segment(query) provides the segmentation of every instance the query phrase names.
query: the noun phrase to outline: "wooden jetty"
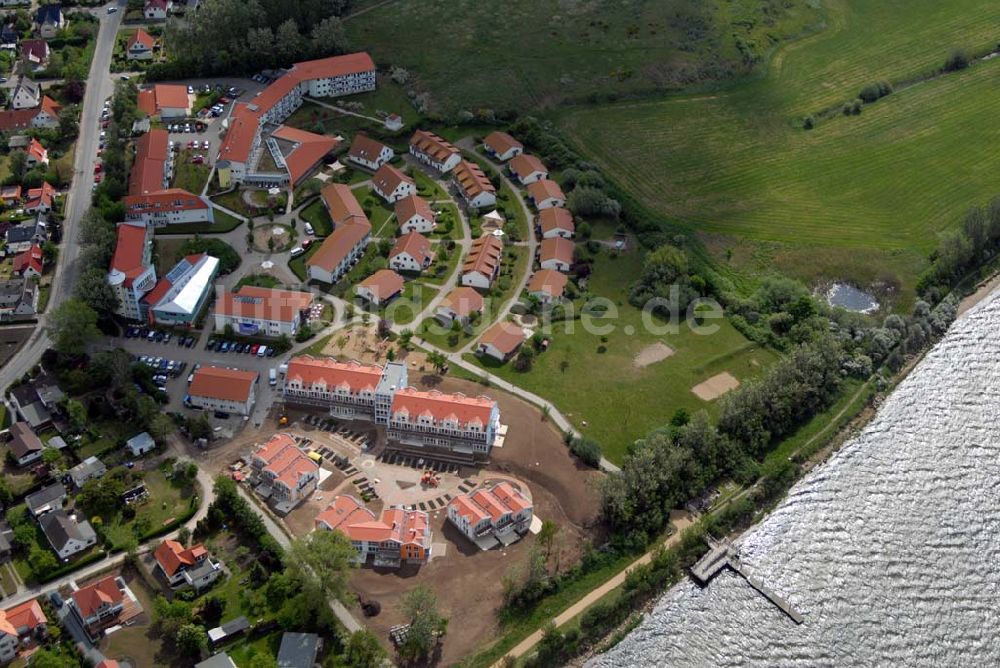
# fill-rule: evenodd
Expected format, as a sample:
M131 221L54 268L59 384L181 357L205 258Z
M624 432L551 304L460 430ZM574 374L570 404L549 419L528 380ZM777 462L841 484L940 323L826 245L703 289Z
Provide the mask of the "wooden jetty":
M725 568L729 568L742 577L754 588L791 619L795 624L801 624L804 620L803 616L791 606L791 604L765 585L757 578L745 572L741 564L738 552L727 538L717 542L709 536L708 541L710 549L691 569L692 577L702 586L707 585L709 581Z

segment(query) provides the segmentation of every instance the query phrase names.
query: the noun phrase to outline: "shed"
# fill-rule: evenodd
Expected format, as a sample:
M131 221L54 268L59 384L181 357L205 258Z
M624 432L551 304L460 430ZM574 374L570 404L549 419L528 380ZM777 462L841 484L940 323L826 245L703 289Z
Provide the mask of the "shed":
M226 641L245 632L250 628L250 624L248 620L245 616L240 616L218 627L208 630L207 635L211 644L215 645Z
M148 432L141 432L127 441L126 445L132 456L137 457L145 453L153 450L156 446L155 442Z
M278 668L307 668L314 665L318 654L321 648L321 641L318 635L313 633L287 632L283 634L277 658Z

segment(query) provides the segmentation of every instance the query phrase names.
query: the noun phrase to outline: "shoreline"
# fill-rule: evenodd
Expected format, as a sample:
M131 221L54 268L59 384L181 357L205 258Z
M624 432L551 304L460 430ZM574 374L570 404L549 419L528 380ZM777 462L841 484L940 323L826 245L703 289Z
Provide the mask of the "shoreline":
M966 312L989 296L992 292L1000 287L1000 271L979 283L974 287L973 291L960 300L958 307L956 319L961 318Z

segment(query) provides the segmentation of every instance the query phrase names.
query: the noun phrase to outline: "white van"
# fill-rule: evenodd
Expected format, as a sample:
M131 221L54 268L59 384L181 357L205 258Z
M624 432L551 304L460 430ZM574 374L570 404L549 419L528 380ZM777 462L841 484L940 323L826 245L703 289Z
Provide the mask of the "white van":
M277 384L277 371L274 367L269 370L269 385L274 386Z
M300 247L295 247L291 249L290 254L291 257L294 258L304 253L304 249Z
M309 235L311 236L315 234L313 226L308 222L307 221L304 225L305 232Z

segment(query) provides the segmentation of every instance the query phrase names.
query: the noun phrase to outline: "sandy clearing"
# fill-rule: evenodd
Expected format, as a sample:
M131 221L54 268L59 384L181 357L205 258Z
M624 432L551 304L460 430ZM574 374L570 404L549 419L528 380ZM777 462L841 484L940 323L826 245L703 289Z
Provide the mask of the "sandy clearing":
M691 390L697 397L705 401L710 401L715 399L729 391L739 387L740 383L734 376L727 372L723 372L712 377L692 387Z
M643 368L666 359L674 355L675 350L660 341L643 348L633 359L633 366L636 368Z

